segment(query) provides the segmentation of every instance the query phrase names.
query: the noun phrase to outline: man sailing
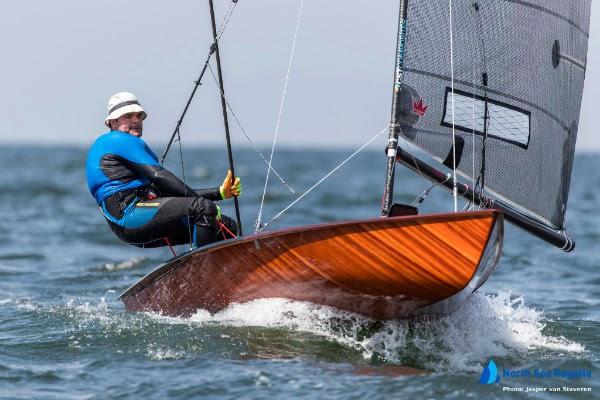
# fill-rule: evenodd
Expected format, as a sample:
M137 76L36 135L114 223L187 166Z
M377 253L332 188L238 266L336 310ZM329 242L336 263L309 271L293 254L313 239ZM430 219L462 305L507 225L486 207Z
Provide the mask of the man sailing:
M157 157L142 139L143 122L147 115L134 94L122 91L109 98L108 113L104 124L111 130L98 138L87 153L86 171L88 187L112 230L121 240L139 247L154 247L190 243L197 247L237 235L237 225L234 220L220 213L220 208L214 202L241 195L241 185L239 177L232 182L231 170L219 188L195 190L186 185L172 173L161 166Z

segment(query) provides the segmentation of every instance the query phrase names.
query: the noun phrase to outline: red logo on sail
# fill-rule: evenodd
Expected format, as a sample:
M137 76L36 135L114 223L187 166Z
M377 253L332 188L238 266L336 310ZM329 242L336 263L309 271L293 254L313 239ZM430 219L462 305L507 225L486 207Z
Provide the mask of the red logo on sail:
M424 116L428 108L428 106L424 104L423 103L422 98L417 101L413 100L413 112L420 117Z

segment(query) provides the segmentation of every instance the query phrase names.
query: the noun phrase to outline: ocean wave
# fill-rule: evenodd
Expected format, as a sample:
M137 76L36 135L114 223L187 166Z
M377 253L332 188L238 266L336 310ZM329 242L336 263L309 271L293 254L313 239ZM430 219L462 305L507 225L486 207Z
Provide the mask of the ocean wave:
M325 306L282 299L262 299L242 304L235 304L215 314L200 309L189 318L177 318L148 313L126 313L108 303L106 297L115 295L111 291L96 304L86 302L79 304L73 300L52 310L74 323L75 337L71 344L75 348L80 345L78 337L97 336L110 337L119 351L142 352L150 360L171 360L195 357L200 353L215 351L235 357L261 357L266 354L280 355L284 358L340 353L343 360L391 365L399 365L438 372L479 372L489 357L518 363L530 359L550 359L567 353L574 357L584 357L587 349L582 345L545 327L553 322L540 311L526 306L523 297L513 297L511 292L501 292L495 295L474 294L456 313L442 317L421 317L408 320L375 321L363 316Z
M0 254L0 260L10 260L8 261L17 260L23 260L40 261L45 259L45 255L44 254L28 252L22 252L20 253L10 253Z
M30 311L38 311L41 307L40 305L34 302L28 297L18 297L16 298L6 298L0 299L0 305L1 307L12 305L16 308L21 310Z
M199 310L189 318L172 318L157 315L153 317L165 323L217 324L223 326L281 328L314 334L359 351L365 359L430 369L434 371L454 370L469 372L481 371L483 363L490 357L522 357L532 352L541 352L548 356L558 353L584 353L585 347L563 337L545 335L544 329L548 321L542 312L526 306L523 297L513 298L510 292L502 292L491 297L476 293L454 314L438 318L424 317L408 320L374 321L362 316L324 306L281 299L262 299L243 304L235 304L214 315L205 310Z

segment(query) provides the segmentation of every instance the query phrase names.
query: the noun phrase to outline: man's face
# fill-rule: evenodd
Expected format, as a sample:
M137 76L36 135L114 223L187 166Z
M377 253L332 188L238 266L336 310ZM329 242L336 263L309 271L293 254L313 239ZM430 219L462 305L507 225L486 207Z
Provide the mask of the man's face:
M125 132L137 137L141 137L143 130L143 118L144 114L141 112L134 112L125 114L115 120L111 120L110 123L111 129L120 131Z

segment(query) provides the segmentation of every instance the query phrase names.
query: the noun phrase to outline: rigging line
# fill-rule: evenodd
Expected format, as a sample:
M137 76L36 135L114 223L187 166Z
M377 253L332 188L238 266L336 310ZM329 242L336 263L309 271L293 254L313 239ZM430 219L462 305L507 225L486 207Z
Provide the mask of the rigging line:
M222 94L225 99L226 104L233 117L240 129L243 134L253 149L259 156L268 166L279 179L284 186L293 194L295 194L294 190L281 176L272 166L259 149L255 145L245 130L233 109L229 102L228 98L223 92ZM218 87L218 82L211 65L209 64L209 70Z
M472 132L472 179L473 195L472 204L474 209L475 203L475 99L473 96L472 111L472 125L473 129Z
M477 68L474 62L472 65L472 75L471 73L472 84L472 133L471 131L472 137L472 179L473 195L471 203L469 206L473 209L475 208L475 162L475 99L476 101L475 94L475 82L477 74Z
M431 186L423 191L418 197L413 200L412 205L415 206L421 204L434 188L441 185L446 183L451 177L451 175L447 173L445 181L442 181L434 183L432 182ZM435 204L435 199L434 202Z
M182 175L182 179L184 186L184 197L188 197L187 194L187 187L186 182L184 162L183 157L181 137L178 130L177 139L179 149L181 165ZM192 230L190 222L189 207L186 207L186 219L188 228L188 232L190 245L190 250L193 250L195 246L193 239Z
M453 29L452 6L452 0L449 0L449 16L450 38L450 56L451 78L451 86L452 108L452 137L453 145L452 143L453 155L453 189L454 207L454 211L457 212L458 210L458 196L457 192L456 169L456 144L455 121L455 112L454 89L454 63L453 56L454 58L453 49Z
M472 98L472 132L471 130L472 138L472 178L473 196L471 201L470 208L474 210L476 205L475 200L476 177L475 176L475 112L476 96L475 98L476 87L475 83L477 78L477 64L475 59L473 59L472 66L471 76ZM479 11L480 8L478 3L474 3L473 7L477 16L479 19L479 23L480 30L479 34L482 35L481 29L481 21ZM483 42L483 48L485 48L485 44ZM484 66L485 64L485 60L483 60ZM481 40L483 41L483 37ZM485 66L484 71L485 73Z
M413 162L413 165L416 171L421 178L425 180L426 181L431 179L423 173L419 167L419 163L418 163L416 158L412 153L408 152L407 153L411 158ZM399 136L399 141L401 138L405 144L405 148L409 149L410 148L410 144L407 139L403 136ZM439 205L438 204L434 196L433 199L432 197L434 205L435 208L440 209ZM444 182L446 182L450 177L450 173L449 175L448 173L447 178ZM399 144L398 142L398 147L400 147Z
M483 134L481 154L481 163L479 175L477 181L474 185L473 190L475 192L481 180L481 193L485 194L485 172L486 150L486 146L488 134L488 130L490 119L488 105L488 92L486 50L483 19L482 14L482 9L479 3L474 3L473 6L476 13L481 47L481 60L483 72L482 75L482 84L480 87L484 93L484 106L483 129ZM475 81L473 81L473 85L475 86ZM481 203L478 207L481 208Z
M304 3L304 0L301 0L297 20L295 31L286 77L279 111L274 136L269 162L269 167L267 171L261 202L256 222L255 233L259 231L261 224L262 214L270 173L270 167L272 164L274 151L280 125L288 85L290 74L295 52L296 43L299 31Z
M233 0L230 4L227 11L223 21L217 35L218 39L219 40L220 40L222 35L224 32L235 9L238 0Z
M217 41L212 43L210 47L208 56L200 73L198 79L194 81L195 85L187 101L183 111L178 120L176 126L160 159L160 164L162 165L171 147L175 137L179 135L180 128L186 115L199 86L200 86L205 73L211 58L215 51L217 43L220 39L233 14L239 0L233 0L221 25Z
M370 144L376 139L391 127L388 125L364 144L332 170L306 191L295 200L287 206L270 220L262 226L260 226L259 230L263 230L265 228L270 224L277 219L317 187L334 173L338 170Z

